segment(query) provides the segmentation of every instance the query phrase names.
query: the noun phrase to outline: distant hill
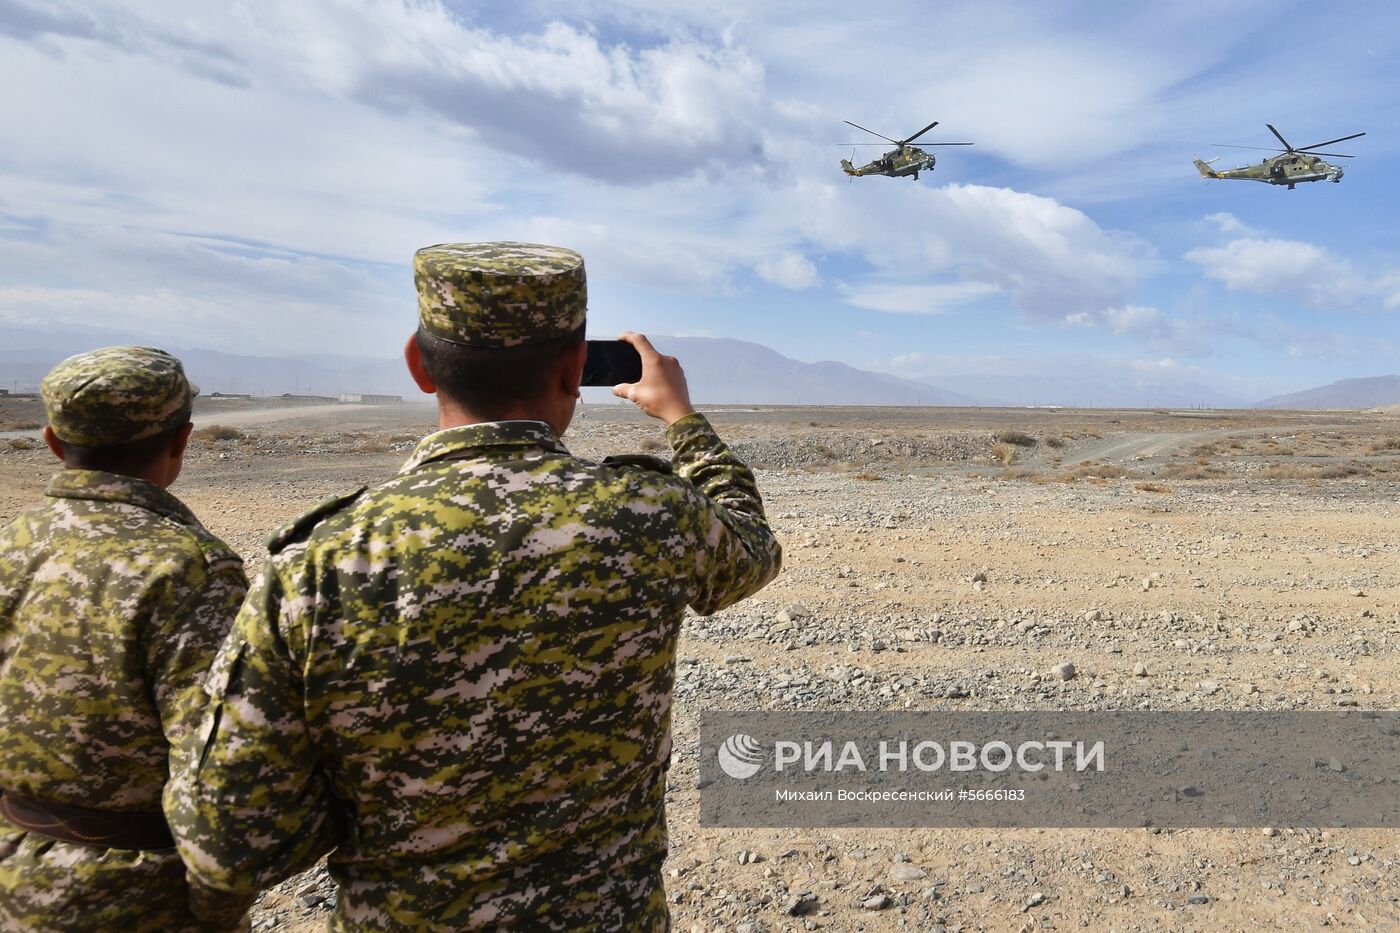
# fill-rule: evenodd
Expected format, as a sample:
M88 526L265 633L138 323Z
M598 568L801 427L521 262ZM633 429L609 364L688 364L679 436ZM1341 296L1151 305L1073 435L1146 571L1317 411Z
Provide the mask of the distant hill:
M343 392L402 395L406 397L419 394L408 374L402 360L327 356L262 357L227 354L216 351L166 346L182 359L188 374L205 396L215 392L261 395L279 395L286 393L333 396ZM88 343L81 346L52 349L0 350L0 387L32 392L44 374L56 363L67 356L105 343ZM139 341L150 346L152 341Z
M657 347L682 359L694 401L704 403L847 405L974 405L972 398L914 381L857 369L839 362L802 363L759 344L728 339L655 336ZM216 392L273 395L288 393L335 396L340 393L398 394L410 399L420 396L401 359L305 355L281 357L237 355L207 349L168 347L184 361L190 377L206 395ZM0 387L32 391L49 368L68 355L98 346L120 343L152 343L147 339L116 333L53 334L0 326ZM604 390L588 393L591 402L610 398Z
M1178 382L1164 383L1145 378L1125 369L1088 372L1081 376L1050 374L1007 375L1003 374L969 375L950 375L939 380L942 385L982 400L983 404L1014 406L1054 406L1092 408L1185 408L1202 405L1215 408L1237 408L1246 405L1243 400L1204 385Z
M763 345L733 339L659 336L653 340L661 351L678 357L684 366L693 399L700 403L729 403L828 405L939 405L966 406L978 404L971 397L915 381L858 369L838 362L805 363L790 359Z
M1361 409L1400 404L1400 375L1345 379L1323 386L1295 393L1271 397L1258 403L1259 407L1272 408L1327 409L1331 408L1350 409Z

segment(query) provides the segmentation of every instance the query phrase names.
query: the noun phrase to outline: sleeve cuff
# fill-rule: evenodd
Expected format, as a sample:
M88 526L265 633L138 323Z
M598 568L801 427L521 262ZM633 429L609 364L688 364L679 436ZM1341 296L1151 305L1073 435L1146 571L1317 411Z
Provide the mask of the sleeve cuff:
M698 412L694 412L672 423L666 430L667 437L673 449L678 451L686 442L698 438L717 438L713 428L704 415Z

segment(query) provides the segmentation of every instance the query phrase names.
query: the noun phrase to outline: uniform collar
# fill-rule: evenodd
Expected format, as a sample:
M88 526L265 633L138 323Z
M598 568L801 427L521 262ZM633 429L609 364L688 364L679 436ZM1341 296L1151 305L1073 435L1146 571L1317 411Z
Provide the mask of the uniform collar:
M446 458L461 459L489 449L510 448L538 448L550 452L568 454L567 450L548 425L540 421L513 420L481 423L450 428L431 434L420 441L411 457L400 472L409 472L426 463Z
M53 477L46 491L48 497L114 502L137 506L184 524L198 525L198 521L190 510L175 496L149 481L129 476L99 471L63 469Z

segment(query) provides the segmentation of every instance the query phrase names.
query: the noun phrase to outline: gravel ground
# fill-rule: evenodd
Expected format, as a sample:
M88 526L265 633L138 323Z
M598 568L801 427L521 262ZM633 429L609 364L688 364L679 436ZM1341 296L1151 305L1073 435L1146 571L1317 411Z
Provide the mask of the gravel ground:
M684 931L873 930L1400 930L1400 858L1395 831L1274 827L1267 830L714 830L698 826L696 763L699 711L710 709L1104 710L1400 708L1400 538L1394 482L1371 460L1364 473L1333 479L1260 477L1278 465L1253 420L1235 425L1246 440L1209 458L1221 475L1196 481L1161 478L1173 464L1197 464L1199 435L1166 423L1181 436L1166 444L1139 423L1079 412L1072 430L1021 413L1037 443L1017 449L1016 467L1002 467L990 453L1005 414L988 415L989 426L890 415L885 429L811 411L715 415L727 436L757 464L770 517L786 548L784 574L758 597L709 618L686 619L676 686L675 752L668 790L673 847L666 878L676 929ZM200 442L178 491L215 531L250 556L269 529L322 497L393 472L426 424L407 419L399 431L316 424L300 434L250 428L237 440ZM265 894L254 929L321 930L336 893L324 873L312 872ZM656 447L659 431L622 415L592 411L570 433L569 444L584 455ZM0 521L37 497L50 467L46 451L0 448ZM1336 462L1362 457L1364 439L1396 433L1396 418L1358 415L1317 456ZM1056 481L1080 451L1118 450L1102 463L1130 471L1129 477ZM1311 414L1290 427L1284 414L1262 436L1317 434Z

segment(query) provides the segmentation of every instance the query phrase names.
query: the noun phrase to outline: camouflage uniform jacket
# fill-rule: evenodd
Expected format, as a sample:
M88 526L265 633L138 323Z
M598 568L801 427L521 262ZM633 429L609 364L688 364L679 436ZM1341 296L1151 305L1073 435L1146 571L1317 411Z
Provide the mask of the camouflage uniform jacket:
M180 766L204 711L203 679L247 590L241 559L205 529L176 497L143 480L95 471L63 470L50 482L45 503L23 514L0 534L0 787L37 799L109 811L158 811L169 771ZM230 923L200 924L190 912L192 896L210 917L237 920L247 901L189 887L176 850L119 850L63 843L22 831L0 818L0 929L167 931L224 928Z
M497 422L449 429L427 437L397 478L311 513L272 541L270 558L208 680L213 700L200 764L166 792L175 833L191 870L212 886L251 892L304 868L334 846L329 868L341 886L333 931L458 930L506 927L548 930L663 930L668 920L659 870L666 851L664 796L676 643L686 605L705 615L756 592L778 572L781 551L763 515L754 477L697 414L668 429L678 475L578 460L539 422Z

